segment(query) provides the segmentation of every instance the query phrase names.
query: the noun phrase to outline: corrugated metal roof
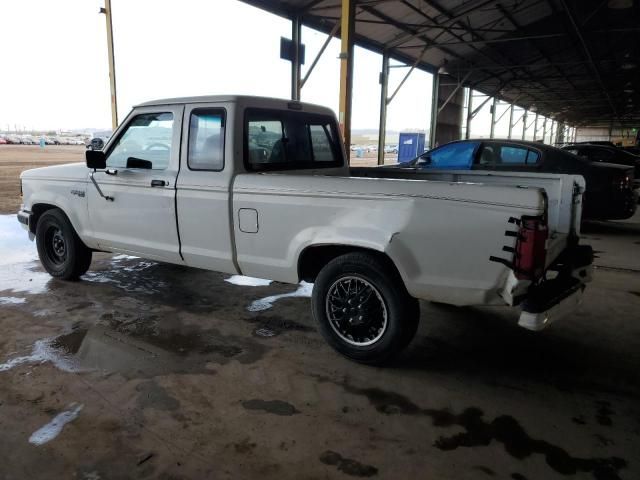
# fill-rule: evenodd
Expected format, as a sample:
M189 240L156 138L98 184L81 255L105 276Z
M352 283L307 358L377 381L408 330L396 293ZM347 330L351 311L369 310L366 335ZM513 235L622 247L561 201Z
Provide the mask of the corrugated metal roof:
M466 84L480 91L574 124L607 125L612 121L632 125L640 123L640 0L358 0L356 11L356 43L376 51L389 50L394 58L409 63L421 59L418 67L433 72L440 68L460 79L470 71ZM242 0L247 3L286 17L301 15L305 25L328 33L340 19L341 0ZM611 8L626 4L628 8Z

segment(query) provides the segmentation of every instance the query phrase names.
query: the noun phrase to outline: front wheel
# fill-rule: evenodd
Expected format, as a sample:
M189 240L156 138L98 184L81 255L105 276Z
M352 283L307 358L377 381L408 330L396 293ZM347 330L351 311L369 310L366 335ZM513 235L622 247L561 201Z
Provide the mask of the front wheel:
M92 252L80 239L65 214L60 209L51 209L42 214L38 220L36 231L36 241L39 258L46 271L54 277L66 280L75 280L86 272L91 264Z
M314 284L312 300L313 315L325 340L338 352L358 362L370 364L380 364L389 360L406 347L416 333L419 319L419 305L417 300L408 294L400 277L393 267L375 255L364 253L350 253L338 257L327 264L320 272Z

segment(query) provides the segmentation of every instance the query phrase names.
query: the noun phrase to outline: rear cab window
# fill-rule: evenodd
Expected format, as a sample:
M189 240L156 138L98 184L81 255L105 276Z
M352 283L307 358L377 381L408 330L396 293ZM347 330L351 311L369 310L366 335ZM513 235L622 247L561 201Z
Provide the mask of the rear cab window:
M190 115L189 128L188 167L193 170L221 171L224 166L225 119L225 110L218 108L200 108L192 110Z
M245 114L245 165L249 171L262 171L329 168L343 166L344 161L335 122L332 116L295 111L258 109L246 109Z

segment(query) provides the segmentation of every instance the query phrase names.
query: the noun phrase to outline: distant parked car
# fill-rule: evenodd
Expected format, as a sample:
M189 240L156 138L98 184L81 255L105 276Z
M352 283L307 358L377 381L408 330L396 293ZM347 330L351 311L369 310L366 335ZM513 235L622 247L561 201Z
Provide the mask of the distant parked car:
M8 143L6 139L4 137L0 137L0 144L3 144L4 145Z
M396 154L398 153L398 146L396 145L386 145L384 151L385 153Z
M564 150L574 154L591 162L603 162L630 166L634 167L634 175L636 180L640 180L640 157L633 154L618 147L606 146L602 144L574 144L563 147Z
M632 167L607 163L591 162L568 151L535 142L492 139L494 140L468 140L452 142L431 150L408 162L398 164L398 167L425 169L466 170L487 170L521 172L536 172L583 175L586 182L586 191L584 198L583 219L625 219L631 217L636 211L638 199L638 191L633 188L634 171Z

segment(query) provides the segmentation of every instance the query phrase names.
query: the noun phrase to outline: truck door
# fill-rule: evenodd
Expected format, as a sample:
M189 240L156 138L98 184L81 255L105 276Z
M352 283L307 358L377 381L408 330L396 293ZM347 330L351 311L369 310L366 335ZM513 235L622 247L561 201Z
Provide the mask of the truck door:
M106 147L106 171L97 171L94 175L98 188L88 187L88 205L90 222L101 249L129 253L170 262L181 262L176 219L175 198L175 183L179 166L180 134L183 106L165 105L163 106L138 108L131 114Z
M177 213L183 257L186 263L191 266L229 273L237 273L234 262L232 234L233 227L230 218L230 185L233 172L233 141L227 139L227 124L234 125L231 118L233 110L220 103L208 104L186 105L183 123L181 166L177 181Z

